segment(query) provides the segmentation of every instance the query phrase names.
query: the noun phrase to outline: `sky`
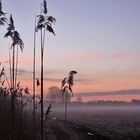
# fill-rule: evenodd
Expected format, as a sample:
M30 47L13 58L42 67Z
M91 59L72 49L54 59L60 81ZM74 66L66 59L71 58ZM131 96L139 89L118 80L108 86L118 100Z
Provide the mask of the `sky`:
M45 46L44 69L45 92L50 86L60 86L61 81L71 70L75 70L79 73L75 77L75 84L73 88L74 92L87 92L124 90L135 89L139 89L140 83L140 32L140 0L58 0L48 0L48 15L52 15L57 19L56 23L53 27L57 36L47 33ZM24 52L20 53L19 62L19 74L18 79L25 87L26 83L31 89L32 83L31 84L32 73L33 41L34 25L35 15L40 14L40 4L41 0L3 0L3 10L8 13L12 13L15 23L16 28L20 33L25 45ZM1 49L0 54L0 60L6 67L8 73L8 49L11 43L10 39L4 39L3 37L7 27L0 27L0 45ZM37 50L36 59L37 57L36 68L37 73L36 77L40 78L40 39L40 34L37 33Z

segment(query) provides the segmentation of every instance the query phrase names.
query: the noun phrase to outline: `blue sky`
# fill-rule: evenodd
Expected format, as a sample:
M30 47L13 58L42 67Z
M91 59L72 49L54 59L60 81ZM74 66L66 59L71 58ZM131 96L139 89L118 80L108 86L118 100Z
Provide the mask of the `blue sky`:
M135 89L139 88L140 82L140 76L139 72L140 66L140 16L140 0L68 0L48 0L48 5L49 15L52 15L58 20L54 26L56 37L48 33L46 38L45 63L45 67L46 77L52 79L62 79L70 70L74 69L78 71L79 73L77 77L79 80L75 86L75 91L91 91L95 90L100 91L116 90L121 89ZM41 0L11 0L13 1L5 0L3 3L4 10L9 13L12 13L15 20L16 28L20 32L25 44L24 53L20 55L22 60L27 60L19 66L20 68L28 71L32 71L32 62L33 40L34 20L35 14L40 14L40 4ZM10 41L2 38L5 30L0 27L0 41L4 49L2 49L1 54L7 54L8 46ZM0 55L0 60L7 59L7 55ZM39 33L38 36L37 41L38 53L39 51ZM37 71L39 71L39 59L38 61ZM51 84L58 84L56 81ZM38 58L39 58L39 54L37 54ZM27 75L25 72L23 75Z

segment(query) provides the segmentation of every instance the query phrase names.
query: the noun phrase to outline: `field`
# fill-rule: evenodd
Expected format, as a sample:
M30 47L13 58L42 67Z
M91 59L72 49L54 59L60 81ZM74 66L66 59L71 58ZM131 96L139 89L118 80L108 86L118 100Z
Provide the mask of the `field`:
M44 139L51 140L140 140L140 114L139 105L127 105L129 104L121 105L104 105L77 103L68 104L67 121L65 121L65 108L64 104L52 104L51 110L53 111L48 114L48 119L44 119ZM29 140L33 140L33 133L32 128L33 130L32 102L27 105L22 111L22 107L17 101L16 106L14 129L14 140L20 140L24 139ZM11 134L11 130L10 128L11 124L9 102L9 98L5 98L1 103L0 128L1 132L0 133L0 140L9 140ZM39 103L36 112L36 140L40 140L40 106ZM48 107L48 106L45 102L45 106ZM44 108L44 112L45 110L48 108Z
M89 130L98 134L106 137L111 140L139 140L140 138L140 113L139 106L92 106L76 105L78 106L73 105L69 105L68 108L68 126L69 124L69 123L78 125L80 127L84 127ZM64 120L64 107L61 105L54 105L53 111L51 115L52 118L59 120Z

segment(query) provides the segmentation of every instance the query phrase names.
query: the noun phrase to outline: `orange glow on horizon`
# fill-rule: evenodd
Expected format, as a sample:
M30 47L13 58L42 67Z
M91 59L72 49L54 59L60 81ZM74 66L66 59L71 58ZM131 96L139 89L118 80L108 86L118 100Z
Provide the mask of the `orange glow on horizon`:
M112 85L111 82L105 82L105 83L103 82L102 84L98 82L97 83L90 81L92 82L85 82L75 81L75 85L73 87L73 91L76 93L93 92L108 92L120 90L138 89L139 89L139 83L137 83L137 86L135 82L134 84L136 85L132 85L128 87L127 84L124 84L124 81L120 81L120 83L119 84L115 84L115 82L112 82ZM49 87L54 86L58 86L60 89L61 85L61 80L60 82L44 80L44 92L47 93ZM32 94L32 86L33 88L32 80L23 80L21 83L21 87L27 87L25 86L29 87L29 88ZM39 92L40 92L40 87L36 87L36 91ZM110 87L109 85L110 83ZM133 88L134 87L136 88Z
M112 101L124 101L129 102L133 99L140 99L140 94L132 94L128 95L106 95L100 96L102 95L98 96L88 96L90 97L87 96L83 97L81 96L82 101L84 102L97 101L102 100L107 101L111 100ZM73 100L71 101L76 101L77 99L77 97L75 97L71 99Z

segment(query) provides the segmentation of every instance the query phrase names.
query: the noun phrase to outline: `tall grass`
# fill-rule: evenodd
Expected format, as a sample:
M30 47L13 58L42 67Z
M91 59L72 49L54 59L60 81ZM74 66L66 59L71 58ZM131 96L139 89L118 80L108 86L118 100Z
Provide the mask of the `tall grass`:
M2 5L2 0L0 0L0 26L2 26L6 24L7 23L7 19L5 15L7 14L5 13L4 13Z
M35 16L35 21L34 34L34 44L33 57L33 132L34 136L33 134L34 139L36 139L35 134L35 124L36 116L35 118L36 113L35 108L36 105L35 100L35 84L36 86L35 81L36 75L35 77L36 71L35 72L36 64L36 14Z
M8 89L5 85L6 85L5 75L6 75L4 66L3 68L0 67L0 133L0 139L3 140L7 140L12 139L16 140L31 139L33 139L28 136L32 136L32 128L30 122L28 125L30 118L26 118L28 112L25 113L24 108L26 104L28 104L29 93L29 89L27 88L23 89L25 88L20 87L20 84L18 84L18 87L14 90L15 94L14 109L14 125L12 122L11 116L13 109L11 105L11 94L12 94L11 90L13 90L9 87ZM23 132L23 128L27 128L24 130ZM13 124L12 127L11 129L11 124Z
M44 91L43 85L44 81L43 83L44 75L44 55L45 39L46 31L47 31L54 34L55 36L55 33L52 27L52 23L55 23L56 21L56 19L54 17L50 16L47 15L48 11L47 5L47 1L45 0L43 0L42 4L40 5L42 5L41 14L37 16L38 19L36 29L37 31L40 30L40 40L41 44L40 42L41 52L41 140L43 140L43 127L44 129L43 122L43 115L44 111L43 98L43 89Z
M61 84L62 98L65 96L65 122L64 127L65 127L67 120L68 105L68 96L73 96L73 92L72 87L74 84L74 75L78 73L75 71L70 71L67 77L66 77L62 80Z
M18 69L17 70L18 62L18 47L20 47L21 51L23 51L24 44L21 38L20 39L20 35L16 29L15 31L14 21L12 16L11 14L8 22L7 32L6 32L4 37L10 37L12 41L11 47L12 51L12 58L9 51L9 53L10 71L10 82L12 82L12 83L8 85L10 86L11 84L11 105L12 109L11 114L11 133L12 133L11 138L12 140L15 138L13 137L14 129L13 130L15 122L15 108L16 92L17 77L17 73ZM17 52L15 49L15 47L17 47ZM16 55L15 53L16 53L17 53Z
M12 110L11 104L10 93L9 89L5 89L5 87L1 87L0 90L0 109L1 107L0 114L0 140L9 140L11 139L11 135L13 135L14 140L34 140L33 136L32 127L32 114L30 111L26 110L26 103L29 107L30 103L31 102L27 101L29 97L27 96L29 95L23 94L24 92L24 90L21 92L23 92L21 95L21 93L17 91L16 95L14 115L15 119L14 124L13 131L11 134L11 115L8 114L11 114ZM37 134L39 130L39 122L38 124L39 120L40 122L39 117L35 120L37 120L36 127L38 128L36 131ZM39 139L39 137L36 138Z

